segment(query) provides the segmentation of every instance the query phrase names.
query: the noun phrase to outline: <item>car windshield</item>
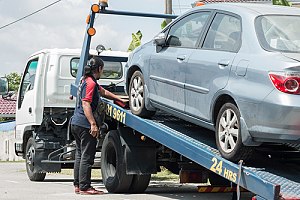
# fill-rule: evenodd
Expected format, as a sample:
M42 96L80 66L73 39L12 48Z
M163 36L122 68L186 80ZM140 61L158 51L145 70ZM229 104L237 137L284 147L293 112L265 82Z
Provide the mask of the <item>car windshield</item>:
M294 16L272 15L267 16L261 16L257 18L255 24L257 33L259 41L263 48L270 51L291 52L300 52L300 36L299 32L300 22L300 16Z

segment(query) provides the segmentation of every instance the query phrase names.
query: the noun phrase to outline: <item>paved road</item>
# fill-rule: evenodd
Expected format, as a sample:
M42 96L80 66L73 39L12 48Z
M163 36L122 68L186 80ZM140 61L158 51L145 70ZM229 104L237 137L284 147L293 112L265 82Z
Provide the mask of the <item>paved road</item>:
M196 185L190 184L186 185L170 182L151 182L150 185L144 194L111 194L107 192L101 180L94 180L93 185L96 188L105 191L105 194L100 196L86 196L78 195L73 192L72 177L71 175L54 174L47 174L46 178L44 182L31 182L27 177L24 163L18 162L0 162L0 200L74 200L85 199L92 200L90 199L113 200L141 200L139 199L148 200L192 200L199 199L203 200L207 199L212 200L231 200L231 194L201 194L196 192ZM251 199L252 195L248 193L244 193L241 199Z

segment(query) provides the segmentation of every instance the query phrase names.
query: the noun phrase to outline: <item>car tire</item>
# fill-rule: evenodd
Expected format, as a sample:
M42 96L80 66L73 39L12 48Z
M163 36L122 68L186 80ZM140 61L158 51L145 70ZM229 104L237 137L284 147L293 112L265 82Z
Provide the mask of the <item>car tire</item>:
M102 145L101 156L101 170L103 182L108 192L113 193L128 193L130 187L132 183L133 175L126 175L126 164L125 160L124 151L122 147L120 136L117 130L112 130L107 133L104 140Z
M35 164L36 162L36 154L35 141L31 136L28 140L26 147L26 156L25 154L26 168L27 174L30 180L33 181L42 181L45 179L46 173L38 172L36 172Z
M145 83L144 80L143 74L139 71L135 71L132 76L130 81L129 88L129 105L132 113L136 115L141 117L148 118L152 117L155 113L155 111L150 111L146 109L145 104L145 100L144 83Z
M241 136L240 121L241 116L237 106L230 102L224 104L221 108L217 117L215 132L217 148L222 156L223 157L233 162L237 162L240 160L248 160L252 157L253 150L251 147L247 147L243 145Z

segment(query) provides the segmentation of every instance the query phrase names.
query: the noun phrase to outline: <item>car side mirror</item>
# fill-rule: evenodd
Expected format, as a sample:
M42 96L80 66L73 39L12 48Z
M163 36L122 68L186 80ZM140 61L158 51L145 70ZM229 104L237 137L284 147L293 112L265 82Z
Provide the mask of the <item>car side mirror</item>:
M159 34L156 36L155 36L154 40L154 44L158 45L156 46L161 46L162 47L166 45L166 37L165 33L161 33Z
M0 95L4 95L8 94L8 79L5 77L0 77Z

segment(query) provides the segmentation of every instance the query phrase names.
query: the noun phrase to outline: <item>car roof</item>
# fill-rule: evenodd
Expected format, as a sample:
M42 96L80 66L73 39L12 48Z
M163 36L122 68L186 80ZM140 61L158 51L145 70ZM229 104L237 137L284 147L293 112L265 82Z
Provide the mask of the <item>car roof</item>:
M215 9L222 10L234 13L239 13L257 15L255 16L262 15L270 15L274 14L285 15L300 15L299 8L284 6L279 6L266 4L252 3L214 3L210 4L206 4L206 5L194 8L193 10L202 9Z

